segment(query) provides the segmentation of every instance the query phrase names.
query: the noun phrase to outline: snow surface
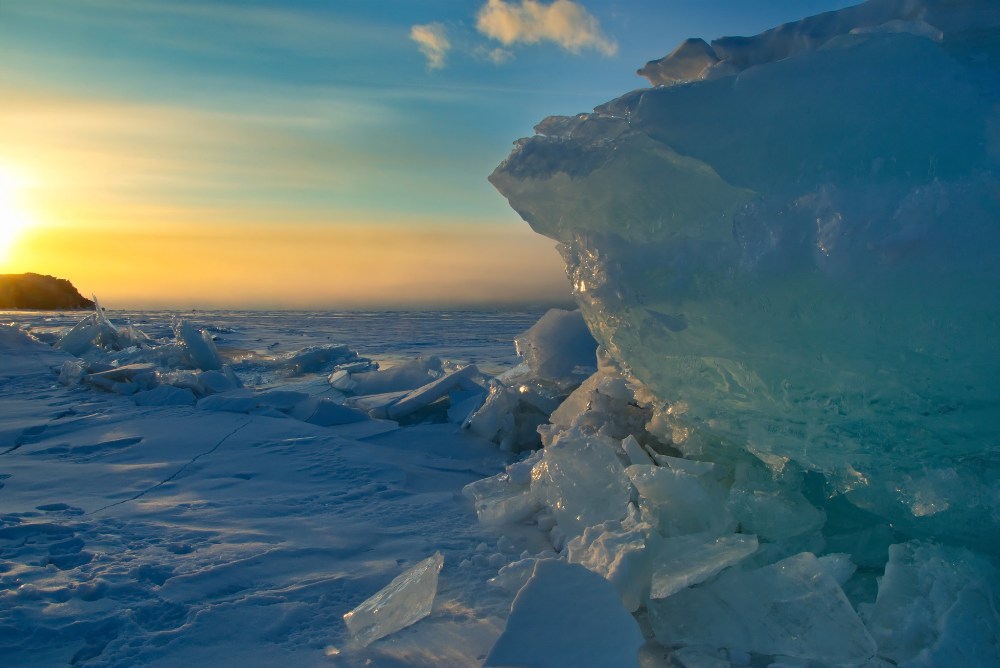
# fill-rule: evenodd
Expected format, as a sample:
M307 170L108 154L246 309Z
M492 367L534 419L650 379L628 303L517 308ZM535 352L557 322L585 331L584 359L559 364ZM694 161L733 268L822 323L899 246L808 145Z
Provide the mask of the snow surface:
M75 359L6 325L0 328L0 579L0 663L13 666L94 665L363 665L369 659L415 665L478 665L502 630L512 595L484 584L497 571L486 566L457 569L484 539L495 541L460 499L463 485L501 471L510 460L495 446L450 423L417 425L402 430L393 422L367 420L369 433L344 434L345 427L322 427L281 414L328 385L324 375L289 383L298 390L260 394L280 418L177 404L137 405L135 398L145 395L180 393L194 400L193 392L164 384L129 398L88 384L61 385L53 369ZM440 549L445 562L430 617L365 649L351 649L343 616L405 570ZM538 554L550 547L543 537L512 535L518 550Z
M484 662L483 666L518 666L526 668L638 668L637 652L645 642L638 625L622 604L616 591L604 578L581 566L551 559L537 561L533 574L515 598L505 630Z

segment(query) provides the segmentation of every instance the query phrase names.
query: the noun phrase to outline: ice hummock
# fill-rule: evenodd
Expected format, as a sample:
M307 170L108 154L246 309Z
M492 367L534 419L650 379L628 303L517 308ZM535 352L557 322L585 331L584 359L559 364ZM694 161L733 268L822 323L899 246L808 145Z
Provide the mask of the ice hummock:
M211 333L206 330L198 331L188 320L181 320L176 324L175 333L181 347L182 357L191 367L207 371L222 369L222 360L212 339Z
M575 387L539 429L545 453L534 467L532 491L544 511L531 517L556 551L611 581L628 609L646 604L658 640L682 665L790 665L995 665L1000 658L994 557L1000 548L1000 460L991 444L1000 438L1000 342L999 199L1000 148L994 129L1000 94L1000 6L981 0L872 0L748 37L690 41L640 72L655 84L573 117L548 117L496 170L490 179L534 230L559 242L582 314L598 344L598 371ZM549 468L571 443L594 450L571 457L556 485ZM493 418L511 413L509 396L499 391L481 409ZM521 585L526 563L497 575L509 589ZM616 464L629 473L630 498L615 492Z
M655 395L653 432L685 456L735 465L742 449L776 475L821 474L833 493L905 533L995 552L1000 528L1000 484L993 473L1000 461L990 444L1000 438L999 273L995 260L1000 248L996 106L1000 98L1000 7L984 0L872 0L861 5L813 17L748 38L724 38L708 44L689 44L668 60L685 81L634 91L577 117L550 117L538 126L539 135L521 140L490 179L534 230L559 241L583 316L603 350ZM777 537L823 521L792 495L762 489L732 500L735 513ZM765 526L770 507L787 509L790 524Z
M443 558L440 552L436 553L395 578L388 585L344 616L345 623L352 634L353 642L360 646L365 646L378 639L411 625L430 614L438 586L438 575L443 565Z

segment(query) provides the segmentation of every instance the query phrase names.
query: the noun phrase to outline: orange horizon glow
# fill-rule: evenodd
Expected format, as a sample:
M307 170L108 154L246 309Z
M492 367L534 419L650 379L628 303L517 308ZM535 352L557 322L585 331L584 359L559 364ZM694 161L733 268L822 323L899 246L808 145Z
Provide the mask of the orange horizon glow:
M216 223L202 224L157 223L131 226L100 226L37 225L22 231L8 259L0 265L0 273L34 272L69 279L85 297L95 294L108 309L187 309L191 308L304 309L434 308L535 303L569 303L569 286L554 242L523 228L505 224L483 225L440 224L418 227L401 225Z

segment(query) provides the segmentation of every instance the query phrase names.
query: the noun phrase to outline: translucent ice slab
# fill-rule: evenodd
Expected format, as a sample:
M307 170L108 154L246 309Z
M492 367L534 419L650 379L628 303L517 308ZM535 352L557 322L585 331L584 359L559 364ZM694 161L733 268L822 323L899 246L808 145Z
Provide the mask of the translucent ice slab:
M437 590L439 572L443 565L443 556L438 552L431 557L422 561L412 568L394 579L391 583L350 612L344 615L344 620L356 644L363 647L378 639L411 625L430 613Z
M665 598L687 587L703 582L757 550L759 541L755 535L735 534L719 537L715 535L696 534L687 536L664 539L662 543L652 576L650 598L658 599Z
M571 435L562 437L555 443L545 448L543 457L535 466L532 472L531 493L538 502L549 507L564 532L570 536L581 535L587 527L595 526L609 520L622 520L627 513L631 495L629 480L610 443L599 437L577 437Z
M651 522L663 535L674 536L710 532L717 535L735 529L735 524L722 499L722 488L714 489L713 484L684 471L649 465L632 465L625 471L640 494L639 505L644 520Z
M665 645L702 645L763 654L780 655L834 664L862 664L875 655L875 643L841 589L815 556L810 553L804 553L756 571L735 574L703 587L684 589L665 599L651 599L649 605L650 620L658 641Z

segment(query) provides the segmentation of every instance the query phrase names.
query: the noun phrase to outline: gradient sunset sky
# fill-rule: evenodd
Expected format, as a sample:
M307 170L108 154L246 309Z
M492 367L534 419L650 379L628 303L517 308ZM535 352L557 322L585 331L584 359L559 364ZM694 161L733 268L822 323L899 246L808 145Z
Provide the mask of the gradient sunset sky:
M696 0L547 2L483 0L200 2L176 0L0 0L0 273L38 272L70 279L85 294L95 293L109 308L414 308L569 302L569 285L553 241L533 234L485 179L519 139L548 114L578 114L647 83L634 72L647 61L665 56L687 37L753 34L787 21L857 3L826 0Z

